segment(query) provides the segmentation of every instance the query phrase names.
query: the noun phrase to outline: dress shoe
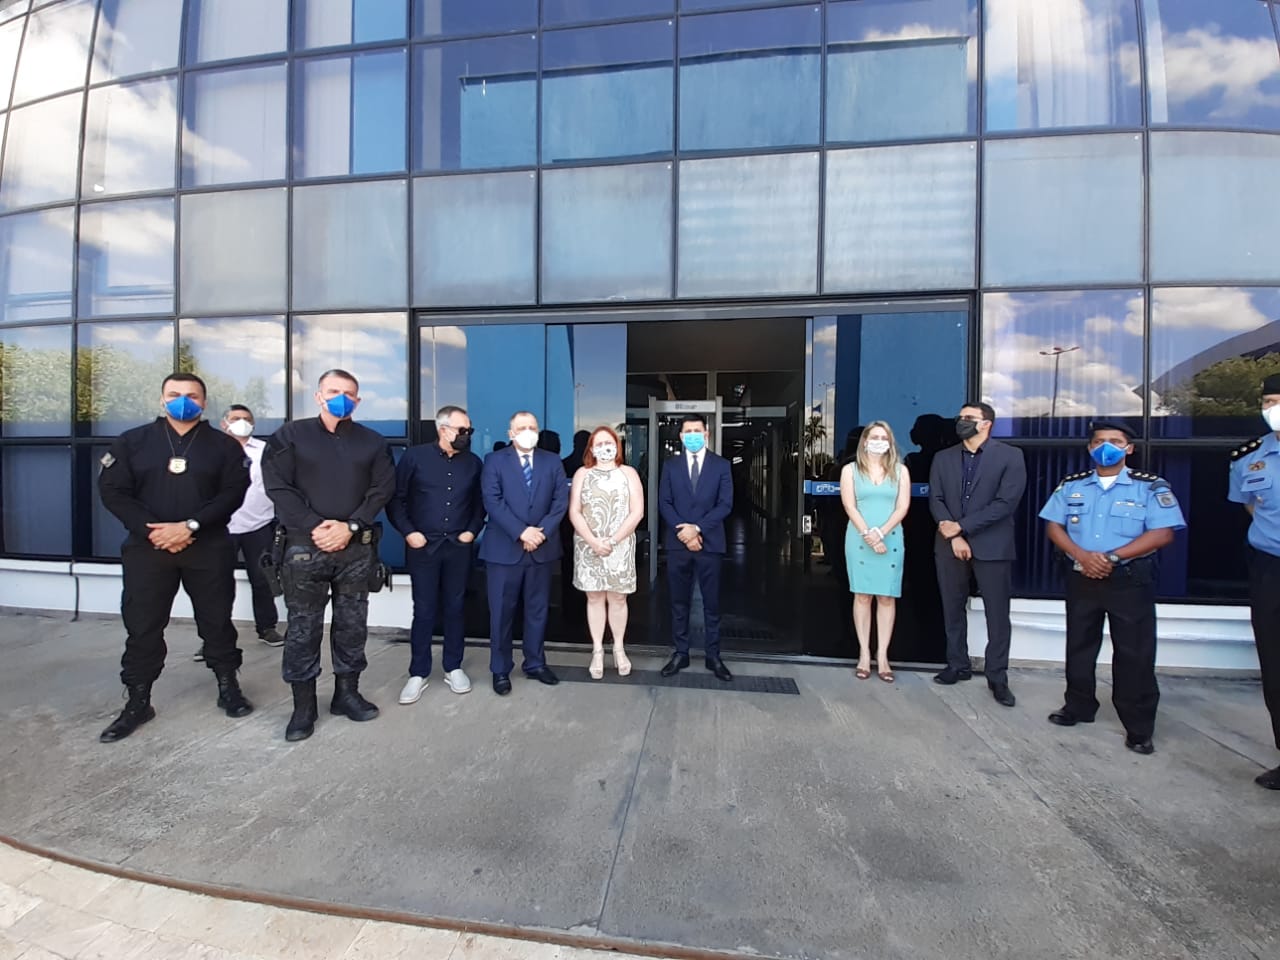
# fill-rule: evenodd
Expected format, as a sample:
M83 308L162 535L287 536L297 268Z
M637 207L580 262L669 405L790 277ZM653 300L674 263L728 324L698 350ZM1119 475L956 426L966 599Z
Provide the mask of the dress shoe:
M708 670L712 672L717 679L727 683L733 681L733 675L720 658L706 660L706 666Z
M313 733L318 714L316 695L316 682L314 678L308 681L291 683L293 698L293 712L286 728L285 740L291 742L297 742L309 738Z
M135 731L137 727L155 718L155 711L150 702L151 683L139 683L126 685L128 699L121 713L99 736L99 741L105 743L116 742L127 737Z
M222 709L229 717L238 718L248 715L253 711L253 706L243 694L237 680L235 669L219 668L215 673L217 680L218 691L217 706Z
M410 705L417 702L421 697L429 682L427 677L411 676L403 687L397 702L402 705Z
M1094 722L1094 716L1087 717L1079 716L1073 713L1065 707L1048 715L1049 722L1059 726L1070 727L1080 723L1090 724Z
M470 679L466 673L459 667L453 670L446 671L444 675L444 681L451 691L457 694L464 694L470 692L472 685Z
M1274 790L1280 790L1280 767L1264 772L1255 778L1255 783L1267 789Z
M205 663L205 655L203 645L193 654L193 662L200 663Z
M260 641L269 646L276 647L281 647L284 643L284 638L274 626L258 632L258 637Z
M672 677L685 668L689 667L690 663L688 654L674 653L667 662L661 669L660 674L664 677Z
M1003 706L1012 707L1016 706L1016 699L1014 695L1007 684L993 684L990 688L994 699Z
M360 722L372 720L379 715L379 708L363 697L358 690L359 673L335 675L335 688L330 709L331 714L344 715L353 721Z
M968 669L956 669L949 666L933 677L933 682L944 685L952 685L958 682L971 680L972 676L972 672Z
M1150 755L1154 753L1154 747L1151 738L1140 740L1131 736L1126 736L1125 745L1129 750L1142 755Z
M548 667L544 666L535 670L529 671L525 671L525 676L530 679L535 679L544 684L549 685L557 685L559 680L555 673Z
M492 678L492 686L495 693L501 696L505 696L509 694L513 688L508 674L494 674Z

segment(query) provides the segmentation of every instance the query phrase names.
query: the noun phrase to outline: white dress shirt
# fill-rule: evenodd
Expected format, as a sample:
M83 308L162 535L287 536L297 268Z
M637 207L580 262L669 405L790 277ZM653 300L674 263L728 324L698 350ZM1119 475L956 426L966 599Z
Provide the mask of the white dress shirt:
M698 463L699 479L701 479L701 472L703 468L702 459L705 453L705 448L697 453L687 452L688 462L688 470L690 477L692 477L694 464Z
M265 442L251 436L243 445L244 450L250 461L250 475L251 483L241 506L231 517L228 524L228 532L233 535L247 533L261 528L272 521L275 516L275 507L265 491L261 467L262 454L265 448Z

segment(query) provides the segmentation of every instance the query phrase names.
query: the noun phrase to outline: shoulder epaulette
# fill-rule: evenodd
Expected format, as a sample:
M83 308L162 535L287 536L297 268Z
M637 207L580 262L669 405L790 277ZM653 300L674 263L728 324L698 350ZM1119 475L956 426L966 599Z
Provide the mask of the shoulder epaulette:
M1059 489L1068 483L1077 480L1085 479L1091 475L1093 471L1085 471L1064 476L1056 488Z
M1129 475L1132 479L1144 482L1153 483L1168 483L1163 478L1157 475L1140 471L1130 470Z
M1247 443L1231 452L1230 458L1233 462L1240 459L1259 448L1262 444L1264 438L1258 438Z

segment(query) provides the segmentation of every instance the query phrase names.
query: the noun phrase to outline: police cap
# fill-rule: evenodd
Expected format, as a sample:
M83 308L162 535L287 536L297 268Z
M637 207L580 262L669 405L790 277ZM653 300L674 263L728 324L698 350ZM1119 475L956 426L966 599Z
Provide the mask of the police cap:
M1131 427L1123 422L1112 420L1099 420L1093 421L1090 425L1089 434L1091 438L1099 431L1104 430L1118 431L1124 434L1128 440L1133 441L1137 435L1135 430Z
M1280 395L1280 373L1269 375L1264 380L1262 386L1262 393L1264 396L1269 395Z

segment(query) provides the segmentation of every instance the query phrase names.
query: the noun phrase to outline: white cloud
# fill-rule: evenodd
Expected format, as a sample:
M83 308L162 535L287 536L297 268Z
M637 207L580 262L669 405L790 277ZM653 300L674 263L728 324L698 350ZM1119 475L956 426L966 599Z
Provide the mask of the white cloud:
M1247 289L1228 287L1209 287L1205 288L1168 288L1155 290L1153 304L1153 324L1161 329L1207 329L1233 333L1242 333L1260 328L1276 318L1269 318L1258 309Z
M1273 36L1250 38L1222 35L1216 23L1205 27L1167 35L1163 41L1163 89L1170 104L1180 105L1192 100L1209 97L1219 98L1219 102L1208 114L1209 118L1224 121L1243 117L1256 107L1280 107L1280 94L1264 92L1261 85L1280 76L1280 59ZM1167 110L1162 111L1159 64L1157 62L1153 84L1153 100L1160 122L1167 121Z

